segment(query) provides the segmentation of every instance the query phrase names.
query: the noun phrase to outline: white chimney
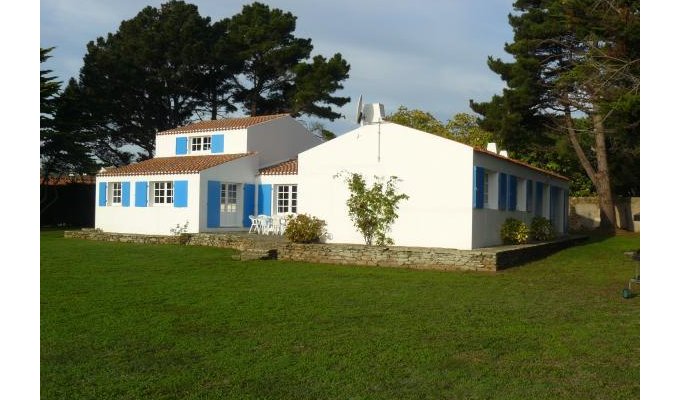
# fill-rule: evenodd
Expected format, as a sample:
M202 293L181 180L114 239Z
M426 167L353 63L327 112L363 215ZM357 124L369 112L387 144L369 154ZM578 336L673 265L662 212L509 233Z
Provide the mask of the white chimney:
M508 154L507 150L501 150L499 153L499 155L504 157L508 158Z
M495 153L497 153L497 148L496 143L492 142L491 142L487 144L487 146L486 150Z
M371 104L367 104L363 106L363 112L362 110L363 118L363 124L370 124L375 123L382 122L385 116L384 105L379 103L373 103Z

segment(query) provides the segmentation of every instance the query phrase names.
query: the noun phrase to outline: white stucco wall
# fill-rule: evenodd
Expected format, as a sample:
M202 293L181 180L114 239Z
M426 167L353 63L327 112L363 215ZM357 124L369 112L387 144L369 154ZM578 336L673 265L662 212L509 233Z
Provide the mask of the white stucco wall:
M196 189L200 181L199 174L173 174L171 175L152 175L116 177L96 177L96 183L95 227L110 232L171 235L170 229L179 224L183 226L185 222L189 220L188 233L194 233L199 231L199 193ZM147 198L151 204L153 186L150 182L159 181L173 181L177 180L188 180L188 207L175 207L171 205L156 205L150 204L146 207L135 207L135 201L136 193L135 182L142 181L149 181L149 191ZM130 182L130 207L108 206L102 207L98 205L100 182L126 182Z
M298 175L259 175L257 178L257 184L272 184L271 201L272 209L271 211L272 215L276 215L278 213L277 206L277 194L276 185L298 185L297 200L298 198L298 208L299 206L300 190L299 183L299 179ZM256 201L261 201L258 197Z
M208 181L219 181L223 183L230 183L243 184L247 183L256 184L256 175L258 171L259 159L259 155L255 154L249 156L243 157L218 166L201 171L200 176L200 199L199 224L201 232L239 231L244 230L242 227L230 228L207 228L207 207ZM242 191L239 193L240 199L240 212L239 221L243 220L243 200Z
M176 137L185 137L189 138L189 150L186 155L230 154L247 153L247 129L235 129L233 130L219 130L202 132L184 133L160 135L156 135L156 140L155 157L164 157L177 156L176 151ZM224 134L224 152L220 153L202 152L192 153L190 150L191 137L210 136L216 134Z
M472 244L473 248L501 245L500 230L505 220L510 217L518 219L529 225L533 217L537 214L534 209L530 212L526 211L526 187L518 181L517 193L518 198L516 211L498 210L497 179L499 173L511 174L526 182L527 179L532 180L534 187L532 196L536 196L535 182L542 182L544 186L543 193L543 205L542 216L549 218L550 192L550 186L557 186L562 190L558 198L558 208L563 210L565 206L563 201L564 191L568 191L569 182L530 168L490 155L480 152L474 152L474 164L492 172L489 183L490 192L488 208L480 209L473 209L473 215ZM563 215L559 212L555 226L558 233L563 233ZM467 171L471 176L473 167L470 166ZM469 196L472 198L472 191Z
M408 194L410 198L399 203L399 217L392 227L391 236L397 246L423 246L467 249L471 248L472 199L472 147L393 123L382 123L363 126L300 154L298 167L299 183L299 212L313 215L326 220L328 230L332 237L328 242L345 243L363 243L363 239L351 222L347 212L346 201L350 194L343 178L333 178L341 171L356 172L365 175L370 186L374 175L386 177L394 175L401 179L397 186L399 193Z
M300 123L291 117L286 116L248 127L247 140L247 151L257 152L260 156L260 166L262 167L271 165L294 158L301 152L323 143L323 141L311 133Z

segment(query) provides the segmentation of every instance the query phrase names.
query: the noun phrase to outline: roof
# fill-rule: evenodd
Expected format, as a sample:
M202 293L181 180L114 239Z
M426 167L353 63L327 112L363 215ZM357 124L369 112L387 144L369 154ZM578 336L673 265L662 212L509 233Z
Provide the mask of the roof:
M298 162L297 158L289 160L283 162L266 167L259 170L259 175L297 175L298 171Z
M553 176L553 177L567 181L570 181L570 179L554 172L539 168L527 163L507 157L499 155L494 152L479 148L474 147L474 151L492 156L512 163L526 167L545 174Z
M212 155L190 156L160 157L147 160L141 162L120 167L106 170L98 174L98 176L118 176L141 175L185 174L194 174L206 169L253 154L255 153L242 153L238 154L228 154Z
M249 117L231 118L215 120L208 120L195 122L184 126L160 132L156 135L166 135L182 133L231 130L247 128L251 126L290 115L285 113L281 114L268 115Z

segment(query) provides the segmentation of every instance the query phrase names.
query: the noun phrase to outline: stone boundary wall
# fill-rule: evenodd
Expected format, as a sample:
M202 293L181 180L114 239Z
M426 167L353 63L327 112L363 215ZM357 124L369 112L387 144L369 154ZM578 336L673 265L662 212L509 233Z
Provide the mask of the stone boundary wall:
M600 215L599 202L597 197L569 197L569 229L575 231L583 231L596 229L600 224ZM626 197L616 199L615 210L617 219L616 224L617 228L635 232L640 232L640 197Z
M369 246L349 244L298 244L287 242L283 238L259 235L198 233L190 235L185 245L217 247L236 249L241 253L233 257L242 260L272 259L331 264L391 267L450 271L455 270L493 272L541 258L585 240L587 236L576 236L564 237L551 242L533 244L497 247L472 250L461 250L442 248ZM79 231L64 231L64 237L69 238L136 243L169 244L179 244L182 237L174 236L130 234L100 232L90 229Z

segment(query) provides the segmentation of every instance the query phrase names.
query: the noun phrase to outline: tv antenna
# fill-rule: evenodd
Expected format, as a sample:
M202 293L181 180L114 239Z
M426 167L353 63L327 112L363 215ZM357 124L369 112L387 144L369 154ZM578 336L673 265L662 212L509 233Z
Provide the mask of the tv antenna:
M361 124L364 118L363 111L363 102L362 95L360 95L356 111L356 123Z

